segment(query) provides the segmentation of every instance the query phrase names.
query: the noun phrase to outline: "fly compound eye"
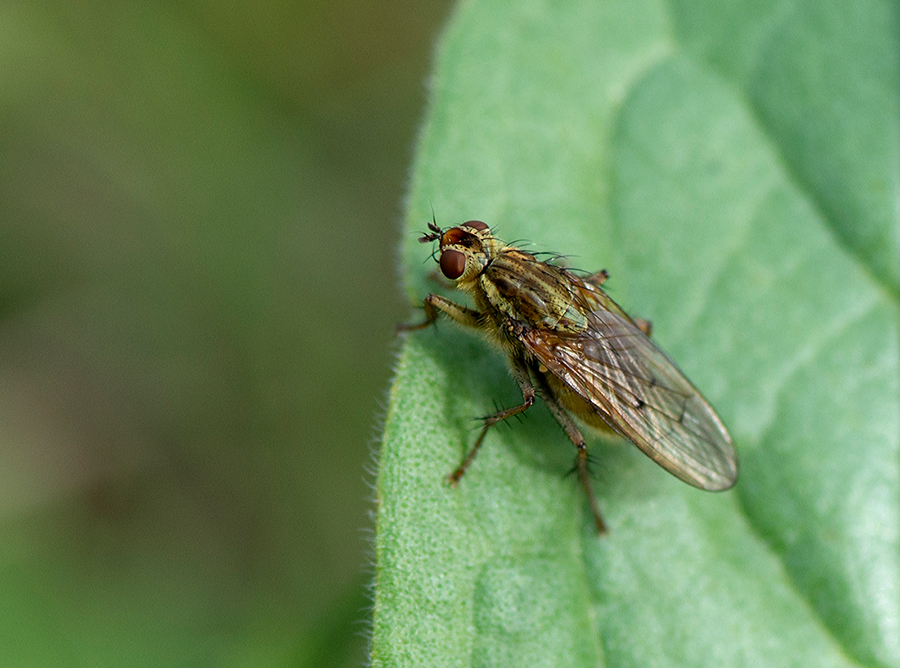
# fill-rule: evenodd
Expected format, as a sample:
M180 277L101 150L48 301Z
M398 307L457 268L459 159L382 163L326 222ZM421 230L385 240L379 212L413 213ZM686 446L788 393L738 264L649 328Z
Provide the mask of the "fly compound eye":
M468 227L479 231L488 229L488 225L481 221L474 220L472 221L468 221L463 224Z
M453 250L446 250L441 253L439 263L442 273L449 279L454 280L460 277L465 270L466 258L465 254L461 252Z
M452 227L442 234L440 242L441 247L460 243L465 238L471 235L460 227Z

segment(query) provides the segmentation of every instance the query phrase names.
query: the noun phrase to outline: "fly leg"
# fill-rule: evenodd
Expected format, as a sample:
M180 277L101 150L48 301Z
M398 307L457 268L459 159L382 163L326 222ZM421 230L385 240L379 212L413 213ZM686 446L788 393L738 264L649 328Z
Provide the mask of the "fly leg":
M604 269L584 278L585 281L597 287L599 287L609 278L609 274L607 270Z
M481 431L473 446L457 469L449 476L448 480L451 486L455 487L475 457L489 428L501 421L525 411L533 405L535 397L535 390L531 382L528 370L520 360L513 358L511 362L511 373L519 385L523 394L523 404L502 410L492 415L482 418L483 424Z
M588 457L585 439L568 413L558 401L544 377L536 374L538 379L540 394L558 422L577 449L575 469L580 483L587 497L598 533L603 534L607 533L607 528L600 512L593 490L588 468Z
M417 324L396 326L399 331L414 331L424 329L433 324L437 320L440 310L454 321L461 325L474 328L481 328L481 313L476 310L459 305L444 297L430 293L424 300L424 307L426 318L423 322Z
M652 330L652 323L647 320L639 318L635 318L634 321L635 325L647 336L650 337Z
M596 287L600 287L609 277L608 271L604 269L584 278L584 281ZM651 335L652 323L644 319L636 318L632 321L643 333L649 337Z
M531 383L528 370L519 359L511 360L512 374L522 390L523 396L523 404L502 410L492 415L484 417L481 431L473 446L457 469L447 478L452 486L456 486L475 457L482 444L486 434L490 427L499 422L527 410L534 403L535 391ZM442 296L431 294L423 301L426 318L422 323L398 326L399 331L413 331L426 328L436 322L440 311L458 324L480 330L483 326L482 315L479 311L459 305Z

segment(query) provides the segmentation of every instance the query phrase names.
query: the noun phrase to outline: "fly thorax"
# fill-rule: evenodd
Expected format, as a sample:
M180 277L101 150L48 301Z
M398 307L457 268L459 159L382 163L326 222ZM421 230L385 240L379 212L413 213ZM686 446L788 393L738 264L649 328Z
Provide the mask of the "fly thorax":
M586 316L577 307L573 290L560 273L548 270L548 265L522 260L514 256L501 255L490 264L481 277L481 286L490 305L505 317L532 328L575 333L583 331L587 326Z

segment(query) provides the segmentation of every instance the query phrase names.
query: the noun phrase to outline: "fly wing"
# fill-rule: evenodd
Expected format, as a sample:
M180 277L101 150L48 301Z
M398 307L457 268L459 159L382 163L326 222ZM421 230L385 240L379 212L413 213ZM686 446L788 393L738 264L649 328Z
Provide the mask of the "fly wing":
M678 368L604 292L573 277L589 312L587 328L579 334L563 334L546 329L531 329L522 334L523 344L545 367L590 404L613 429L636 444L643 452L676 477L698 488L714 491L727 489L735 483L737 476L737 457L729 435L713 409Z

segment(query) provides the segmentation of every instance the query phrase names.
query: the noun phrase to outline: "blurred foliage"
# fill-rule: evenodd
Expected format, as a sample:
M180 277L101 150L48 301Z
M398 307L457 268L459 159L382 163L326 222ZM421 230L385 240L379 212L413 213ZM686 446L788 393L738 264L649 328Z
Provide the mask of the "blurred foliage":
M73 3L8 1L0 5L0 554L0 652L6 666L321 665L362 661L367 510L371 494L365 480L381 397L390 371L393 325L408 313L396 290L395 261L400 203L433 37L446 5L407 3L194 2Z

